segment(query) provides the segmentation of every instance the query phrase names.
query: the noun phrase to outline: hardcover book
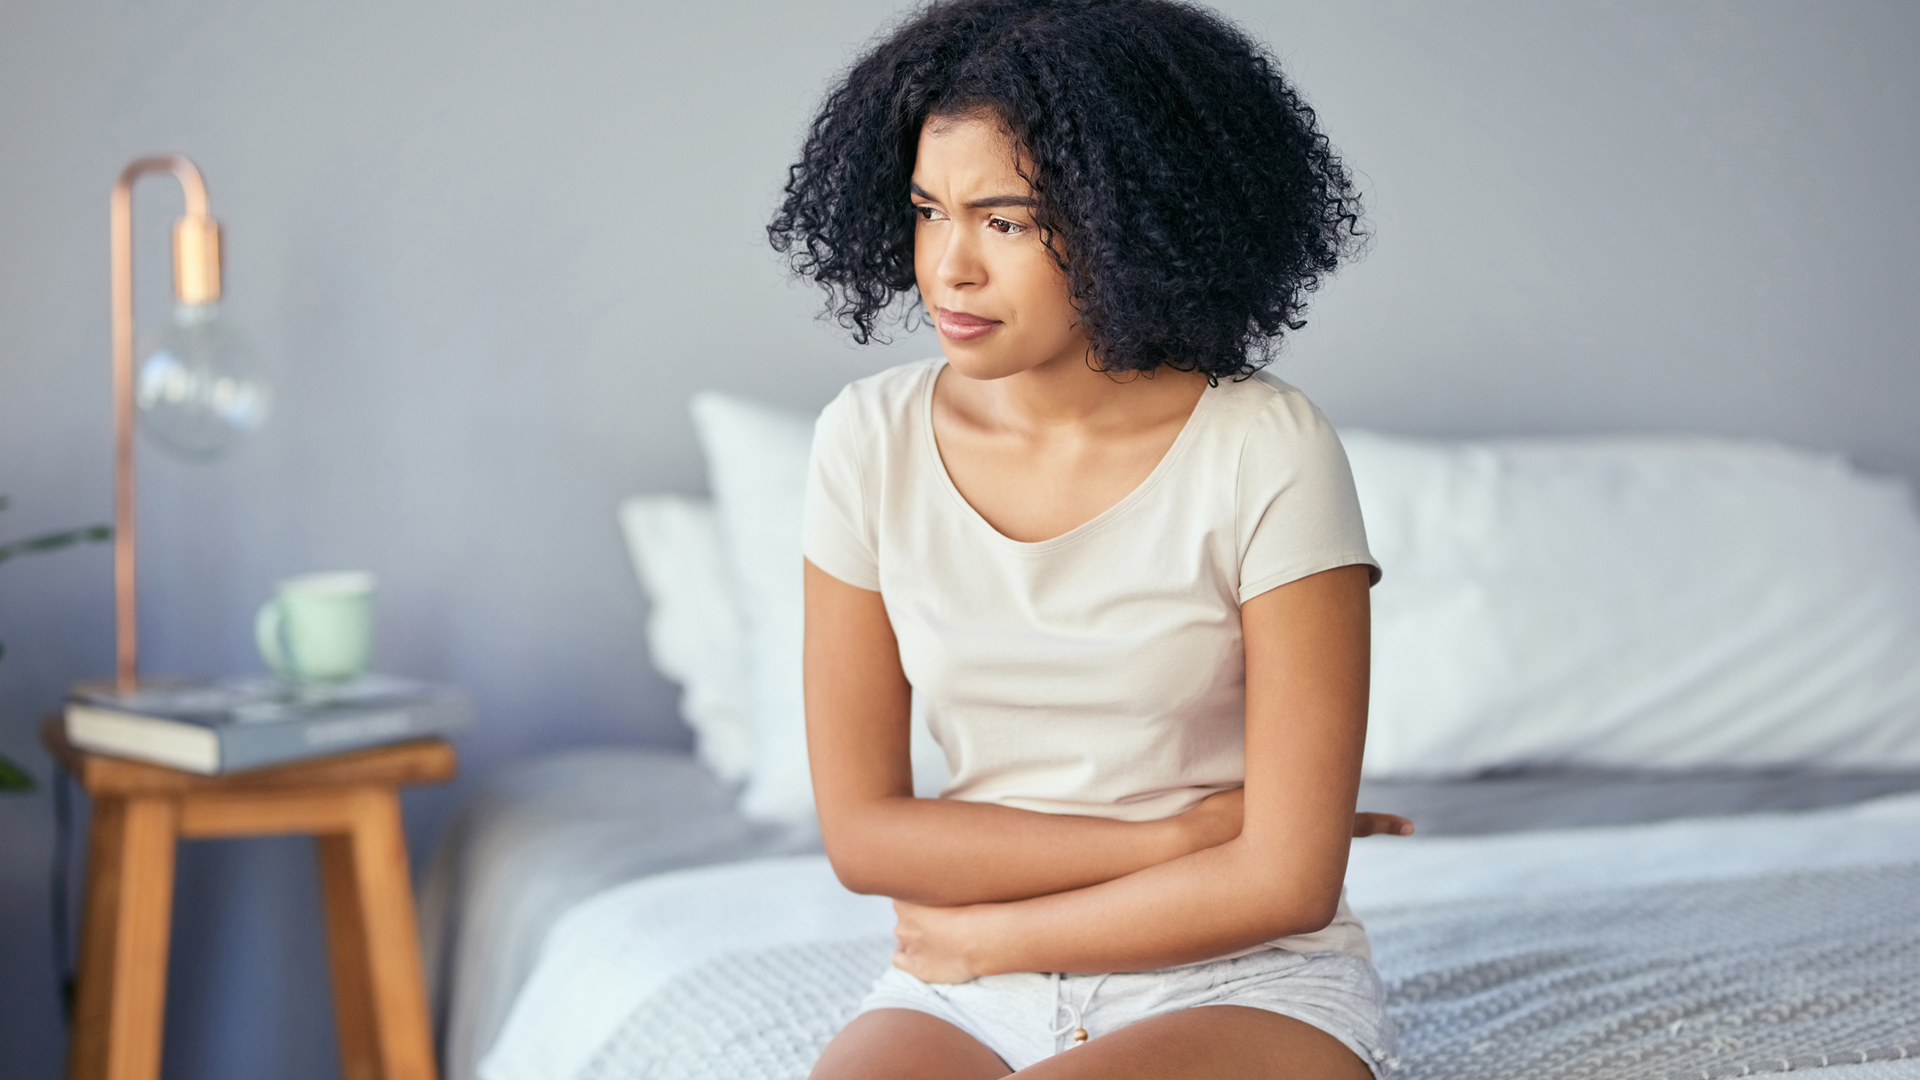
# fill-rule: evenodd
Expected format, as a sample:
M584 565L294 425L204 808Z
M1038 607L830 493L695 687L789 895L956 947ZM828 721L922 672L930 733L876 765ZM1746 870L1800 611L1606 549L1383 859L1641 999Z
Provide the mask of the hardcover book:
M141 759L207 776L347 752L381 744L447 734L469 726L473 712L467 696L452 688L387 676L369 675L341 684L301 684L272 679L236 679L207 684L148 684L129 694L116 693L110 684L83 684L73 689L65 714L67 741L87 751Z

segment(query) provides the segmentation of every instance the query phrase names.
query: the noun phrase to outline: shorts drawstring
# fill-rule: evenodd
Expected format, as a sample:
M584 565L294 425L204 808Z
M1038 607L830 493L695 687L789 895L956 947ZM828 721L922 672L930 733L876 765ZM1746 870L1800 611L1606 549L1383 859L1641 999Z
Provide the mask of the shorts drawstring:
M1093 998L1110 974L1101 974L1087 991L1077 1009L1069 1000L1065 1002L1069 1015L1069 1021L1064 1025L1053 1028L1051 1033L1056 1037L1071 1034L1075 1046L1088 1041L1089 1035L1084 1025L1084 1014L1091 1004ZM1053 1006L1053 1015L1056 1019L1061 1013L1064 973L1052 972Z

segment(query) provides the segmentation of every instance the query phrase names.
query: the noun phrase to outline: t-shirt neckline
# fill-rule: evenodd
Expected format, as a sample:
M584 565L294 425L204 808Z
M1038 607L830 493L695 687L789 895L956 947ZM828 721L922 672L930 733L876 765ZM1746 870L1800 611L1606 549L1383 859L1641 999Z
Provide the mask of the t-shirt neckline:
M1037 553L1063 546L1097 530L1142 500L1172 468L1199 427L1199 419L1221 388L1216 384L1203 391L1176 437L1149 475L1124 496L1092 518L1057 536L1034 542L1019 541L1007 536L987 521L959 491L946 468L937 443L932 422L932 394L940 371L948 365L944 357L928 363L920 390L919 421L930 465L940 484L968 518L995 541L1015 551Z

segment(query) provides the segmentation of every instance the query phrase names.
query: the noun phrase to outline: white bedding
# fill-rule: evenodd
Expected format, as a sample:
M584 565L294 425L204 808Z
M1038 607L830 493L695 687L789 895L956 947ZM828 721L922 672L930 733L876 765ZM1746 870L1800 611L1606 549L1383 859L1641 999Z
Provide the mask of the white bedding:
M674 977L720 955L770 947L884 934L892 927L888 901L846 893L820 855L757 860L657 875L615 887L580 903L554 925L499 1037L479 1069L483 1080L546 1080L574 1077L640 1003ZM1371 909L1485 897L1556 894L1741 877L1780 871L1834 869L1920 861L1920 795L1905 795L1832 810L1677 820L1653 824L1482 836L1371 840L1356 844L1348 875L1349 899L1363 920ZM1835 1080L1920 1076L1900 1063L1834 1073Z

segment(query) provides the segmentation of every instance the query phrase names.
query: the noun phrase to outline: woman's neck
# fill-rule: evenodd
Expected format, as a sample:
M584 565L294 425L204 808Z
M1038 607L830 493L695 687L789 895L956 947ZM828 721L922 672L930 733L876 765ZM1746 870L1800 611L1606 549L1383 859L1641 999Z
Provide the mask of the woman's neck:
M1000 379L975 381L964 377L952 378L950 389L966 401L958 403L981 420L1014 431L1032 434L1071 428L1091 433L1163 423L1171 414L1183 417L1190 412L1207 385L1203 375L1164 368L1151 372L1107 373L1094 369L1078 356L1061 361L1052 361Z

